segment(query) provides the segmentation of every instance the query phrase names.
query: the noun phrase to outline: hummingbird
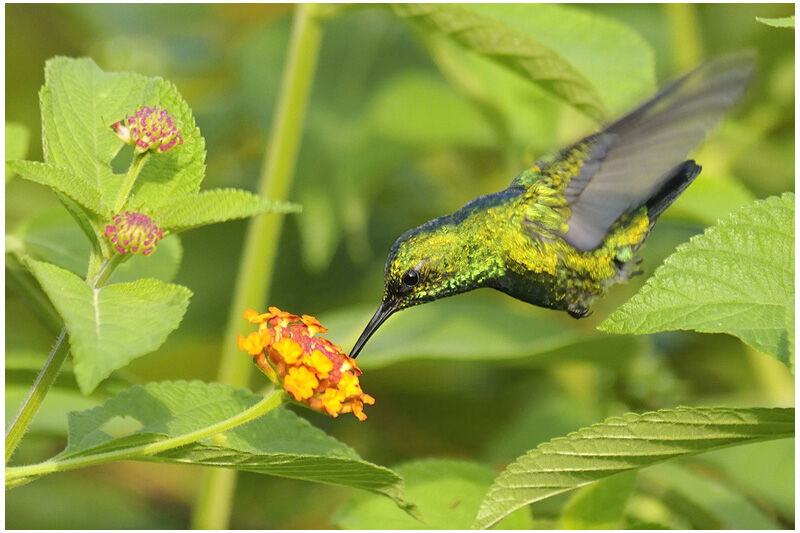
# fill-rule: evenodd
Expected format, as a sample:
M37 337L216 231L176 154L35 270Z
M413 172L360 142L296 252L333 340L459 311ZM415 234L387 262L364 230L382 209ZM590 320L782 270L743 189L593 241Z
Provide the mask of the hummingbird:
M392 245L385 266L383 300L349 354L355 358L373 333L396 311L479 288L492 288L539 307L565 311L577 319L590 315L590 304L615 284L625 282L637 273L640 260L636 255L660 215L696 179L702 168L692 160L685 160L688 152L698 145L742 94L755 66L751 54L737 53L712 59L662 88L657 94L617 120L598 131L553 154L546 156L518 174L506 189L474 199L455 212L427 222L402 234Z

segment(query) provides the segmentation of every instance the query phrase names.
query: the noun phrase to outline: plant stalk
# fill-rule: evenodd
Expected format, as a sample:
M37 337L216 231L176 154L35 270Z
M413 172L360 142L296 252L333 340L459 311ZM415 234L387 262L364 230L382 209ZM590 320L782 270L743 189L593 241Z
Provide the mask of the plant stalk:
M149 157L149 151L142 154L135 154L127 173L118 192L113 208L112 213L118 213L121 211L125 204L136 180L142 168Z
M15 449L19 443L58 374L69 352L69 345L64 342L66 334L66 328L62 328L61 332L54 345L44 366L38 375L31 389L7 431L5 439L5 464L7 464Z
M34 465L6 468L6 485L16 485L21 480L42 475L96 465L119 460L132 459L154 455L175 448L186 445L223 432L251 421L265 414L281 405L286 400L286 393L281 390L276 390L248 409L232 417L207 427L179 436L120 450L86 456L82 456L60 460L52 459Z
M258 194L277 201L286 200L290 189L302 136L302 130L321 40L321 23L314 4L301 4L296 7L290 43L271 133L271 139L262 169ZM224 340L218 377L221 382L237 386L247 386L252 372L252 361L238 350L235 340L238 334L246 332L247 325L241 315L247 309L263 309L273 274L282 224L282 214L264 214L250 219ZM235 486L236 471L214 469L206 470L194 508L192 527L198 529L227 529Z

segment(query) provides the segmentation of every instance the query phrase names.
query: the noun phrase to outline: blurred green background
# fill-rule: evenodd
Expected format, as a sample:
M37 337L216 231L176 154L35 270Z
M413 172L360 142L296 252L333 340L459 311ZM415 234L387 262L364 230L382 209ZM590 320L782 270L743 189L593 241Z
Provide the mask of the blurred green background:
M695 185L662 218L643 251L645 275L613 290L585 321L529 306L490 291L478 291L402 313L388 321L362 353L363 388L377 399L366 423L301 412L314 423L355 448L364 459L388 466L431 456L478 460L499 469L539 443L616 414L685 405L793 406L793 378L784 365L728 336L675 332L637 338L596 335L593 328L631 295L674 248L739 204L794 189L794 31L761 25L755 18L793 15L793 5L606 5L568 7L618 21L640 35L653 52L656 85L721 52L753 48L759 55L758 76L737 110L695 156L705 170ZM291 199L304 205L303 215L290 215L284 227L270 303L292 312L319 315L335 342L349 348L381 298L384 256L395 238L408 228L456 209L474 197L504 188L518 171L543 154L592 131L596 124L531 85L521 92L500 78L481 101L442 72L413 28L384 8L348 9L327 22ZM208 149L205 187L255 188L268 138L291 22L290 5L90 5L6 5L6 120L27 126L31 140L25 158L42 160L38 99L45 60L55 55L90 56L105 70L128 70L172 80L193 109ZM183 324L157 352L138 359L101 391L88 398L78 396L65 374L51 393L15 456L14 463L38 462L58 452L65 445L66 411L93 406L123 383L173 379L214 380L246 223L240 222L205 227L182 235L183 259L175 279L195 292ZM675 463L679 470L643 470L626 513L627 525L657 524L673 527L794 527L793 439L715 452ZM7 528L187 528L200 472L197 468L124 462L45 478L6 493ZM240 474L232 519L234 528L335 528L337 512L355 491L251 474ZM6 289L6 419L14 413L54 339L14 291ZM15 178L6 186L6 233L31 232L29 218L61 206L48 189ZM567 496L532 506L537 526L551 527ZM620 113L651 93L654 86L630 89L636 96L608 107Z

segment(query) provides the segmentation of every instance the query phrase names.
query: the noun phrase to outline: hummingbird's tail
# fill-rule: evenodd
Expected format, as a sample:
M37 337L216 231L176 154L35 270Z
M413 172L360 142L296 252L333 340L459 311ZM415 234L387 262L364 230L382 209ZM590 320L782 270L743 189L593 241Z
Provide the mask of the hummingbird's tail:
M696 164L694 160L687 160L677 166L670 172L671 176L667 177L662 186L645 204L651 228L662 212L673 203L677 198L694 180L699 174L703 167Z

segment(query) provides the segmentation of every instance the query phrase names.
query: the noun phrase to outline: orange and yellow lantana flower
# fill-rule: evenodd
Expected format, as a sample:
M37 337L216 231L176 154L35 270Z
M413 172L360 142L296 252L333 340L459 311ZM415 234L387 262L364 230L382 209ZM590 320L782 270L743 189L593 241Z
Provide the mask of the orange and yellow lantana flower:
M374 405L374 398L362 392L359 382L360 371L355 360L349 357L337 346L327 339L316 334L328 332L314 316L304 315L300 317L271 306L266 314L248 309L243 317L253 324L258 324L258 330L246 336L238 335L238 347L254 357L255 362L272 380L277 380L296 401L304 403L314 409L336 417L341 413L351 412L361 421L367 418L363 411L364 404Z

